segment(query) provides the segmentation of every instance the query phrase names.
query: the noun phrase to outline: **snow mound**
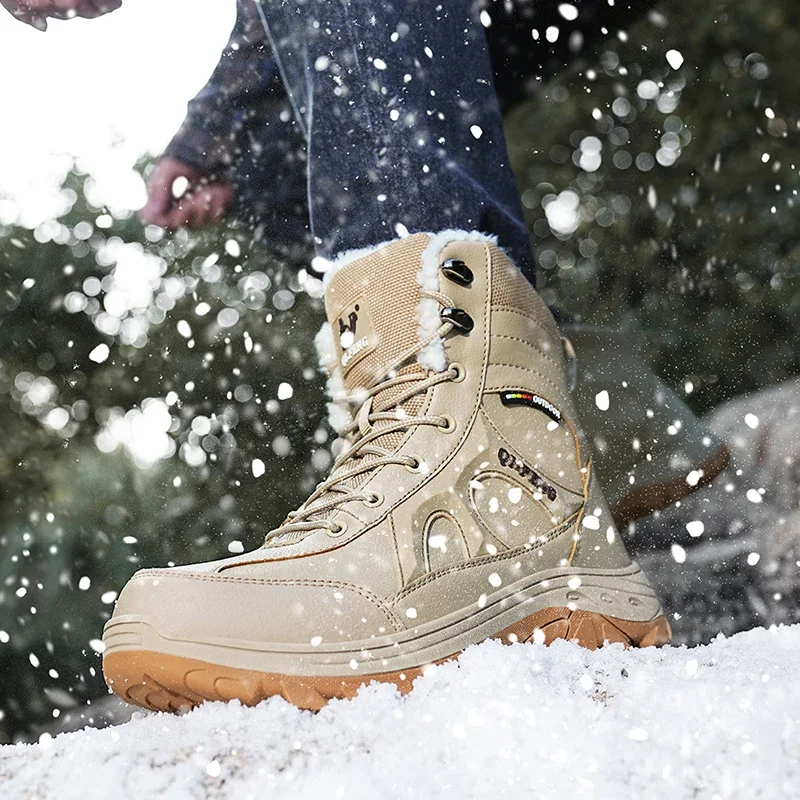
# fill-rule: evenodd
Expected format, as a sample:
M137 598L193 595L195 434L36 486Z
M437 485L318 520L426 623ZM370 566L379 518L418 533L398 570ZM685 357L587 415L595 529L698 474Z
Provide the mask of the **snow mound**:
M129 723L112 728L68 733L36 744L0 747L0 793L5 798L264 798L458 798L475 797L600 798L800 797L800 682L795 679L800 658L800 626L746 632L699 647L624 651L618 644L593 653L562 641L548 648L531 644L504 646L491 641L468 649L458 661L431 668L405 698L386 685L366 687L353 701L334 701L319 713L299 711L278 697L249 709L237 704L209 704L182 717L140 712Z

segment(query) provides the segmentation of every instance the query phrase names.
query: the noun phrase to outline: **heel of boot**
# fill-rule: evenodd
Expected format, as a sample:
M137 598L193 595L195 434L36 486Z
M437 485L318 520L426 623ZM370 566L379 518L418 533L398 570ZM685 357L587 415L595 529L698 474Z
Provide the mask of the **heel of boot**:
M537 612L504 629L494 637L506 643L531 642L550 644L558 639L571 641L593 651L606 643L620 643L627 647L663 646L669 644L672 635L669 623L662 614L649 621L634 621L621 619L596 612L564 607L552 607Z

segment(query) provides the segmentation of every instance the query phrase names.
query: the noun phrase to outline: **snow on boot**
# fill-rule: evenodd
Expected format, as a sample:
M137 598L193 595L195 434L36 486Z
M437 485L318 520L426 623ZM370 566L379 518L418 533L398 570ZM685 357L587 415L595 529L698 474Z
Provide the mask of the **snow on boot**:
M104 673L109 686L125 700L154 709L183 709L207 700L238 699L250 705L278 693L301 708L320 708L329 698L350 697L371 680L392 682L405 692L426 665L457 656L465 647L491 637L506 642L548 642L564 637L592 649L608 641L641 646L668 643L671 631L652 589L623 546L581 440L565 374L561 336L546 306L494 241L478 233L418 234L359 254L331 269L326 298L335 379L355 412L342 431L344 446L328 477L256 551L211 563L138 572L123 590L104 633Z
M730 457L728 449L676 394L657 377L643 361L632 335L622 331L568 324L561 329L574 349L576 364L575 404L586 434L591 440L595 469L618 526L666 507L708 484L726 467Z

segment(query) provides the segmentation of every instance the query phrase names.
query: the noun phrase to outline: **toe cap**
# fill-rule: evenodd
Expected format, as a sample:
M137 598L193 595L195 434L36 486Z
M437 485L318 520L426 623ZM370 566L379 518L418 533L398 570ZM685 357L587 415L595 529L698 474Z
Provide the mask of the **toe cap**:
M136 573L120 594L114 613L114 620L129 618L145 622L162 637L185 641L250 645L257 644L307 644L318 637L328 643L357 641L402 629L402 623L382 601L363 588L341 582L297 579L278 580L232 577L221 574L188 571L184 569L146 570Z

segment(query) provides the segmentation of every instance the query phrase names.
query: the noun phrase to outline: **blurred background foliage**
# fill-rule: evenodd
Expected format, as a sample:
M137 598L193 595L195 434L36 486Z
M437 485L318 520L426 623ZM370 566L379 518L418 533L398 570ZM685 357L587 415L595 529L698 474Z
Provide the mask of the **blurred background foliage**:
M649 15L587 57L581 58L508 117L509 142L540 268L540 285L547 300L587 322L627 326L645 331L653 366L675 386L693 385L689 403L703 412L728 398L776 382L800 370L800 223L798 219L800 90L794 54L800 46L800 7L791 1L738 3L715 1L698 6L675 1L658 4Z
M0 583L0 724L13 731L104 693L98 652L101 631L121 585L138 567L211 559L252 547L310 491L330 460L327 429L319 425L324 412L323 383L317 371L313 339L323 313L318 291L302 292L303 273L277 262L262 250L249 250L248 237L228 227L199 235L143 228L133 215L121 220L87 204L84 188L91 177L71 172L64 187L73 207L64 217L32 231L0 227L0 280L4 288L0 313Z
M32 230L0 226L0 737L30 737L71 708L104 695L98 641L120 586L137 568L210 559L253 547L312 487L331 461L322 390L312 339L322 319L319 280L250 243L248 231L234 221L200 235L142 227L134 216L90 205L92 177L73 169L62 188L69 212ZM712 0L701 7L668 0L623 32L614 31L508 115L509 141L547 300L585 322L620 325L644 334L653 366L699 411L799 372L800 287L797 207L800 78L791 55L800 51L799 15L792 0L737 3Z

